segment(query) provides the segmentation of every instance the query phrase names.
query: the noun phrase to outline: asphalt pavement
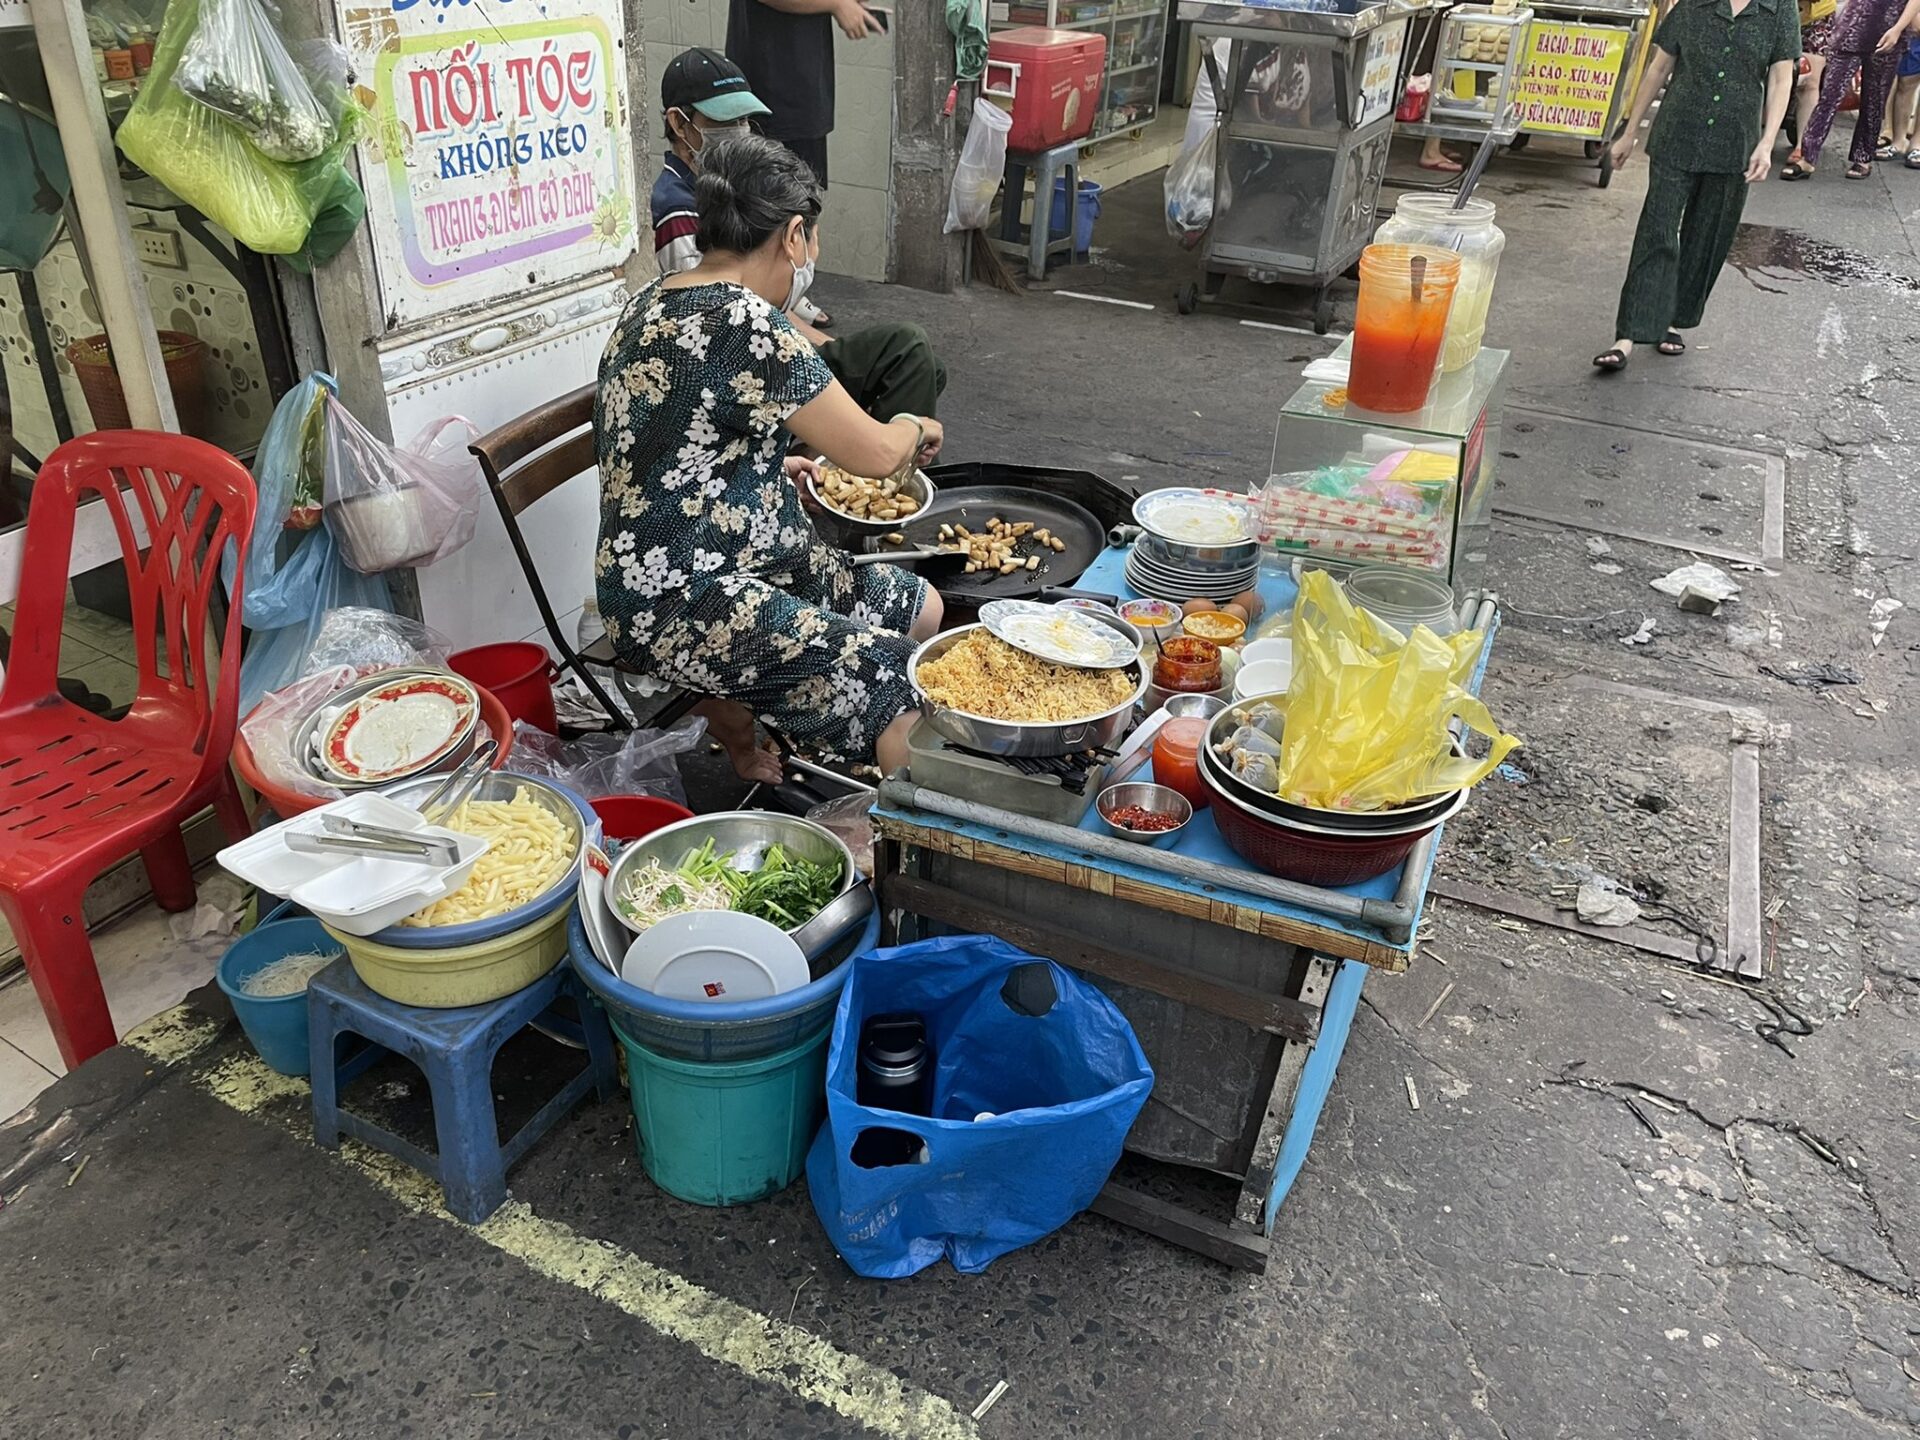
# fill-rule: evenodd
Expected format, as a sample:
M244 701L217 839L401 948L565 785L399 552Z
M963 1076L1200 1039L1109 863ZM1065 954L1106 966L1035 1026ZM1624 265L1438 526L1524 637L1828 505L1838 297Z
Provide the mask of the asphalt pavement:
M1915 808L1920 329L1920 173L1763 185L1691 352L1596 376L1642 188L1635 168L1601 191L1585 167L1526 156L1498 163L1483 186L1509 239L1486 339L1513 352L1491 565L1505 610L1487 698L1528 747L1448 838L1441 884L1488 902L1435 904L1428 944L1407 974L1372 976L1310 1159L1279 1219L1268 1274L1244 1276L1091 1216L974 1278L940 1268L892 1285L852 1277L821 1235L801 1186L757 1207L708 1212L664 1200L638 1171L624 1099L587 1106L514 1172L514 1207L478 1230L453 1224L400 1166L317 1151L301 1133L301 1095L263 1083L233 1031L191 1017L83 1067L0 1130L0 1433L23 1436L1227 1436L1870 1440L1920 1428L1920 824ZM1109 196L1094 260L1019 298L982 290L947 297L823 280L820 294L843 323L911 317L932 332L949 364L948 457L1090 468L1133 489L1195 480L1243 485L1269 473L1276 413L1305 359L1328 351L1284 300L1183 318L1171 300L1191 261L1157 229L1157 178ZM1595 877L1633 894L1647 935L1685 942L1751 936L1763 978L1743 984L1640 947L1546 923ZM1648 582L1704 555L1742 586L1718 616L1686 615ZM1748 846L1759 854L1759 905L1736 882ZM985 1419L967 1417L1000 1379L1010 1386Z

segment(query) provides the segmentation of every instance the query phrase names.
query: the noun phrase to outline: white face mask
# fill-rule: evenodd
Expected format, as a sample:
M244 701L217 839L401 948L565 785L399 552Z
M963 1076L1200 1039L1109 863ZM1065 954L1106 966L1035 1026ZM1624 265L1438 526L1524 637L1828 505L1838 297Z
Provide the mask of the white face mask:
M814 280L816 271L816 261L810 257L805 263L794 267L793 280L783 310L790 311L799 304Z

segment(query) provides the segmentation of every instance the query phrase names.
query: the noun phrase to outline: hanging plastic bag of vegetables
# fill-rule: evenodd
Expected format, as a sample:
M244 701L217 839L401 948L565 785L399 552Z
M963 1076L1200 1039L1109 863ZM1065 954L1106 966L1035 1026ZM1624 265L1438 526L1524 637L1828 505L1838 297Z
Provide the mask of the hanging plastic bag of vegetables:
M336 133L331 117L314 94L260 0L201 0L199 22L187 43L173 82L190 96L232 121L266 158L290 163L315 159L332 143Z
M232 0L170 0L165 13L150 72L115 140L124 154L172 192L250 248L261 253L301 257L308 264L323 262L345 244L352 227L328 223L321 216L359 197L341 162L361 115L342 86L302 79L308 93L322 108L332 133L313 157L296 161L269 158L237 121L189 93L178 80L189 44L196 38L203 3L229 4ZM310 147L314 134L284 124L267 143L285 151ZM271 125L272 117L261 111L258 120Z

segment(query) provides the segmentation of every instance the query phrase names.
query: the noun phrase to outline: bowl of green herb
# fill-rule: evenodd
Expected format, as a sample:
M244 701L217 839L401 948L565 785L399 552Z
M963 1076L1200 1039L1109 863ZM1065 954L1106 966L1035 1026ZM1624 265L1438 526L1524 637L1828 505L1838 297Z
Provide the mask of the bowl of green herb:
M859 878L851 853L840 839L822 827L800 818L763 812L743 811L701 816L659 829L624 848L607 879L607 892L614 914L637 935L670 915L696 910L731 910L763 919L790 933L804 925Z

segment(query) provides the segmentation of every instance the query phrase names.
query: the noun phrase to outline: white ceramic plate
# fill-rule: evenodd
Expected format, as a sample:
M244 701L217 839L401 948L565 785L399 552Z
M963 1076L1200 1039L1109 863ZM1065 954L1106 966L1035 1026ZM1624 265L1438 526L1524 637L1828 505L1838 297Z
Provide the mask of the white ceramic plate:
M332 775L361 785L408 777L438 761L464 741L478 721L478 694L466 680L450 675L405 677L375 688L345 707L327 727L320 743L320 763Z
M1046 660L1078 668L1115 669L1137 661L1140 648L1119 630L1070 608L1021 600L996 600L983 605L978 612L980 620L992 634L1016 648Z
M1149 492L1138 499L1133 508L1134 521L1157 536L1180 543L1205 546L1232 544L1256 538L1248 511L1248 497L1217 490L1190 488L1172 488Z
M766 920L729 911L692 911L665 917L635 939L626 951L619 973L626 982L663 998L692 1001L737 1001L768 998L804 987L812 978L804 954L788 934Z

